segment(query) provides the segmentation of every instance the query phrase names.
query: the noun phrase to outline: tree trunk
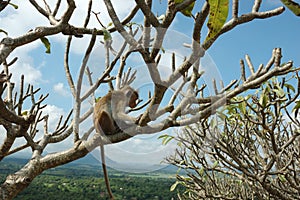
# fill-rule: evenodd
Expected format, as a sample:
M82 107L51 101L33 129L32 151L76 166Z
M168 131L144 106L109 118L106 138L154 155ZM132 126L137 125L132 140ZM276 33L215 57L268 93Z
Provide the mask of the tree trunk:
M0 193L0 199L3 200L8 200L12 199L20 192L29 186L29 185L37 175L41 174L44 170L41 167L40 163L35 159L36 160L31 160L21 169L17 172L13 174L8 175L5 181L1 186Z

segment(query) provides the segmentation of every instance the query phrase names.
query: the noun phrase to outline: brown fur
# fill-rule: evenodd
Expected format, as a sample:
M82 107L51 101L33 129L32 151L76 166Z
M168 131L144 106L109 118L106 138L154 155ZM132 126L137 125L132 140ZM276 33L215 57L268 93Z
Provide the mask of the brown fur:
M128 105L131 108L135 108L137 105L137 101L139 97L138 93L130 87L126 86L120 90L110 92L99 100L96 104L94 108L94 123L97 133L103 133L106 135L114 134L121 127L118 127L118 121L122 124L128 123L131 124L135 124L136 118L130 116L125 113L125 110Z

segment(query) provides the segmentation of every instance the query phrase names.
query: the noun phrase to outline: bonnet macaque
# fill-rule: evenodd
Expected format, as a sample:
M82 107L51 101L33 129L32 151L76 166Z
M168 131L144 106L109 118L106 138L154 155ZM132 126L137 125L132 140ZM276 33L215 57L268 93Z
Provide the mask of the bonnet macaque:
M139 98L138 92L129 86L126 86L121 89L109 92L108 94L101 98L96 104L94 108L94 117L93 115L94 125L97 133L103 133L106 135L110 135L115 133L119 130L127 127L136 123L137 122L137 118L130 116L126 113L126 107L135 108L138 102Z
M112 91L103 97L100 98L94 107L94 112L93 117L94 125L96 132L102 134L106 135L110 135L116 133L120 130L125 129L131 125L135 124L139 118L132 117L126 114L126 107L134 108L138 105L139 97L138 92L129 86L125 86L119 90ZM101 156L103 172L105 180L107 190L109 194L111 200L115 199L114 198L111 190L106 167L104 149L104 145L100 143Z

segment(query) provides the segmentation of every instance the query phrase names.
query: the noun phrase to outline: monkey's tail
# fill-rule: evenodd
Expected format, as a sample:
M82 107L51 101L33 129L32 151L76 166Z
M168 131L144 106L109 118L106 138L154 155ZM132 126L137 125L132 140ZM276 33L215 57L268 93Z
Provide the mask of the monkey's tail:
M104 146L103 144L100 145L101 157L102 165L104 177L107 190L108 193L111 200L114 200L114 198L113 194L111 190L110 184L108 176L108 172L107 171L105 159Z

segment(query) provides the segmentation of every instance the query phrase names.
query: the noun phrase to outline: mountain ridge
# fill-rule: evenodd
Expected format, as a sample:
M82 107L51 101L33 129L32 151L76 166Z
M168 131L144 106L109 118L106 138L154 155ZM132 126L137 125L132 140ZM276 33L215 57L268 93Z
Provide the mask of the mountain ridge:
M113 162L115 166L118 163L113 161L108 158L106 158L107 163L108 167L107 168L116 172L127 174L132 174L132 173L137 175L139 174L143 175L144 174L155 174L159 173L164 174L175 174L178 172L178 168L172 165L155 165L151 166L151 168L156 170L151 170L149 164L148 166L143 164L134 163L122 164L122 168L118 169L114 167L110 167L110 164ZM102 171L102 167L101 162L93 156L89 154L88 155L82 158L58 167L63 168L68 168L82 170L93 170L93 169ZM23 166L27 163L30 158L19 157L15 157L11 156L12 157L7 157L3 159L0 163L0 167L6 164L9 164L17 166L19 168ZM149 170L141 169L144 167L148 169Z

